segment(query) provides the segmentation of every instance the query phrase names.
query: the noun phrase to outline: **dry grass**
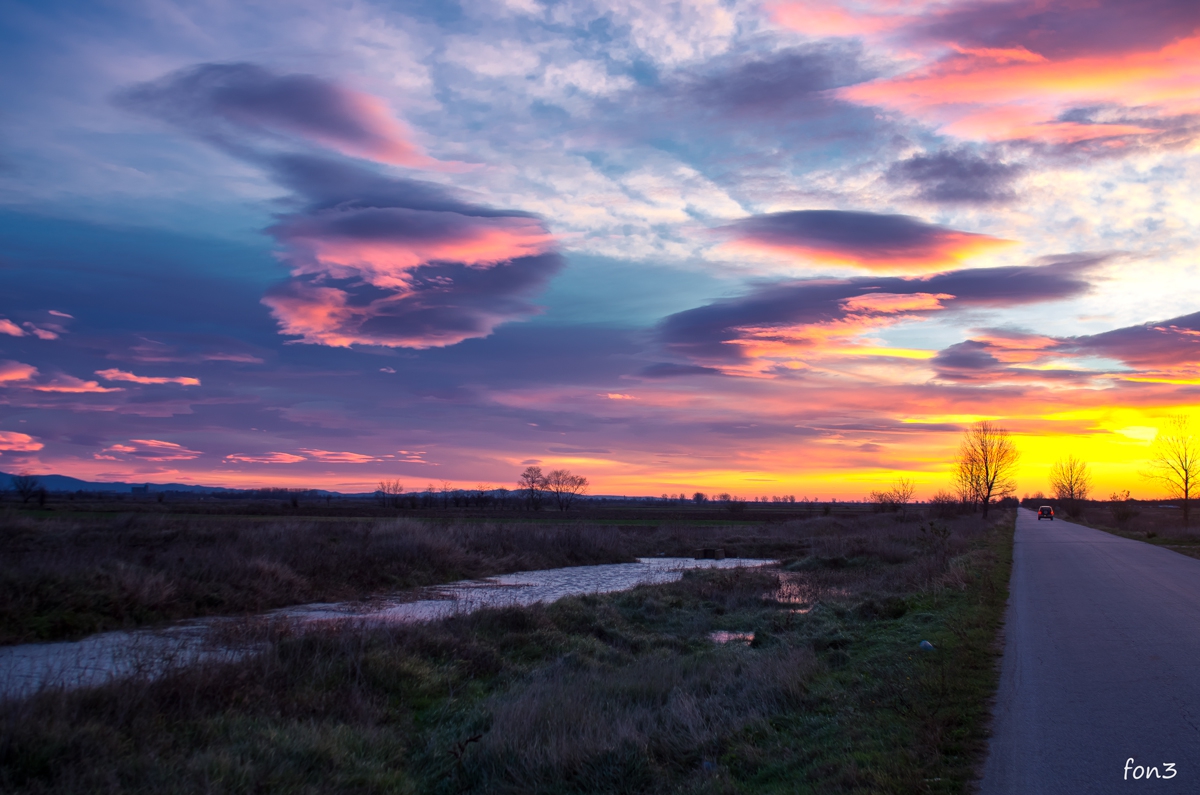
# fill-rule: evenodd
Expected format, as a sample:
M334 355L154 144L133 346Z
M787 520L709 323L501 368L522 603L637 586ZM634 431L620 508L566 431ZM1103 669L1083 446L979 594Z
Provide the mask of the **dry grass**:
M251 622L235 629L232 639L263 644L261 651L237 662L191 666L152 682L134 679L75 693L47 690L30 699L0 704L0 790L17 793L218 792L384 793L786 792L963 791L982 743L985 700L995 683L993 637L1003 601L1003 537L966 518L934 537L918 523L876 517L780 529L805 540L806 555L789 559L786 569L692 572L676 583L522 609L486 610L425 625L326 628L308 632ZM707 638L715 630L754 632L754 644L716 646ZM927 637L940 648L938 661L915 654L916 642Z
M424 586L518 571L628 561L640 556L691 556L698 547L722 547L729 556L794 559L807 555L814 539L827 554L856 554L850 549L834 552L836 546L854 542L856 528L882 521L899 529L913 525L875 516L824 516L767 525L691 526L675 523L644 527L575 523L454 523L410 519L320 520L207 517L152 513L66 518L34 518L9 511L0 520L0 644L79 637L94 632L210 615L244 615L307 602L352 600Z
M0 548L0 644L70 637L108 629L204 615L238 615L306 602L358 599L376 593L515 571L631 560L618 533L606 527L584 529L575 525L445 525L402 519L334 523L240 519L209 520L148 514L101 519L35 520L10 514L0 517L0 533L6 540Z

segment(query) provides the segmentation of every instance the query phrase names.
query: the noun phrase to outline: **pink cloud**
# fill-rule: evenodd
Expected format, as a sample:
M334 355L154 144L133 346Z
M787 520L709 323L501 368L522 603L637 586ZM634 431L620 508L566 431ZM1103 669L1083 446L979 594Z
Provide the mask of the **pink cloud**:
M302 449L301 452L308 454L317 460L326 463L343 463L356 464L376 462L384 460L378 457L350 452L340 452L315 449Z
M103 370L98 370L94 373L109 381L118 381L149 385L154 384L176 384L188 386L199 386L201 383L199 379L191 377L155 377L141 376L114 368Z
M38 373L38 369L30 365L10 360L0 360L0 385L4 385L10 383L22 382L32 380Z
M154 82L139 85L121 95L120 100L127 107L164 118L205 137L227 143L234 136L252 136L270 139L295 139L333 149L344 154L390 164L414 167L445 167L411 141L411 131L395 118L381 99L307 74L278 74L251 63L219 64L207 63L174 72Z
M36 391L52 393L73 393L77 394L94 393L107 393L123 391L123 388L109 388L100 386L97 381L87 381L68 375L61 375L52 379L50 383L31 387Z
M26 322L24 325L27 330L39 339L44 340L50 340L59 339L61 328L56 331L49 328L45 328L37 326L32 323Z
M289 245L288 261L295 276L313 274L339 279L362 279L373 286L394 290L412 290L414 269L435 262L455 262L474 267L488 267L517 258L544 254L555 242L538 219L518 216L480 217L457 213L389 207L331 210L304 217L296 217L270 230Z
M259 455L232 454L225 457L224 462L231 463L272 464L290 464L308 460L303 456L280 452L271 452Z
M914 293L906 294L884 293L870 293L846 299L839 304L847 313L890 314L905 312L917 312L938 310L943 308L943 301L954 299L954 295L942 293Z
M16 432L0 431L0 451L21 452L34 452L43 449L44 444L35 440L34 438L27 434Z
M194 451L175 443L151 439L132 439L128 444L118 443L104 449L94 457L100 460L118 460L114 455L126 456L148 461L165 461L188 460L194 459L203 454L199 451Z
M19 337L25 336L25 332L16 324L10 320L4 318L0 318L0 333L12 336Z

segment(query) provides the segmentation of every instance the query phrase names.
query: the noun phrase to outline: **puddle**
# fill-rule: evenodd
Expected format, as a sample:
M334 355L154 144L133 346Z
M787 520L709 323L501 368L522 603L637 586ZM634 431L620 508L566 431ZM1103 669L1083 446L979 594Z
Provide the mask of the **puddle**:
M743 643L748 645L753 642L756 633L750 632L746 633L742 632L714 631L709 634L709 639L715 643L721 644L734 643Z
M677 581L685 569L753 567L767 565L775 561L752 559L695 560L688 558L647 558L634 563L574 567L514 573L476 581L465 581L424 589L415 602L410 594L350 603L311 604L274 610L256 618L267 627L273 624L307 625L335 622L409 623L435 620L488 607L522 606L552 602L567 596L623 591L639 586ZM74 642L42 643L0 647L0 697L21 697L46 686L72 688L95 685L134 674L152 678L178 667L199 662L234 660L260 647L252 642L232 644L226 640L246 618L209 618L183 622L156 629L102 633Z

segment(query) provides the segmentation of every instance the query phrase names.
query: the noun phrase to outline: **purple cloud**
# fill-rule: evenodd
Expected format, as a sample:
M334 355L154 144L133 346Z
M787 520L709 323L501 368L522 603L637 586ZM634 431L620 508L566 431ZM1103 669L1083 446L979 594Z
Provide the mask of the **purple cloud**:
M953 204L991 204L1007 202L1017 198L1011 184L1025 172L1024 167L975 154L965 149L942 151L930 154L919 154L894 164L887 172L888 181L915 186L918 197L933 202Z
M1071 353L1109 357L1136 368L1159 370L1200 367L1200 312L1163 321L1147 323L1113 330L1099 334L1068 338L1062 342L1062 350Z
M921 278L872 277L832 280L801 280L764 284L746 296L722 301L671 315L660 326L660 337L668 349L696 360L735 361L745 356L740 347L729 342L747 338L747 329L791 328L841 322L853 317L868 321L871 316L920 316L936 311L951 311L978 307L1001 308L1076 297L1090 289L1086 274L1105 260L1102 256L1077 256L1048 261L1041 265L959 270Z
M398 165L419 166L434 163L408 140L409 132L388 111L379 99L335 84L309 74L277 74L252 63L217 64L206 63L175 71L153 82L140 84L118 94L117 102L124 107L161 118L202 137L235 149L242 147L247 136L296 138L349 155Z
M719 230L732 238L734 248L788 254L829 264L859 266L870 270L889 271L932 270L952 265L971 255L1009 242L985 235L963 232L931 224L910 216L833 210L802 210L754 216L733 223Z
M121 104L163 118L269 171L280 184L294 191L295 210L284 214L267 230L281 245L280 257L290 268L292 280L269 291L263 299L285 334L297 336L301 342L341 347L359 344L414 348L440 347L488 335L501 323L528 317L540 310L530 301L562 267L553 238L540 220L526 212L496 210L467 201L451 189L423 181L381 175L347 161L307 154L262 152L252 144L256 138L285 134L345 153L414 165L414 150L402 141L401 130L374 99L308 75L277 75L252 64L200 64L122 93Z
M1134 3L1117 0L1071 0L1067 2L1047 3L1040 0L1013 0L1009 2L978 2L957 5L927 22L917 23L908 31L922 38L955 42L963 46L998 49L1020 48L1053 59L1093 55L1108 57L1123 53L1156 49L1194 33L1200 25L1200 6L1190 0L1144 0Z

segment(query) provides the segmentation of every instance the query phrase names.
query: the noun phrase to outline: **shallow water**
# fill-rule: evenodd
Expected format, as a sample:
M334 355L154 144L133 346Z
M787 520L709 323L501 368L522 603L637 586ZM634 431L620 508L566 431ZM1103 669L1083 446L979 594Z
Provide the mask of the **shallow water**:
M744 632L714 631L709 634L709 639L713 642L718 644L739 643L749 645L754 641L755 636L755 632Z
M679 579L685 569L753 567L767 565L774 561L751 559L695 560L687 558L647 558L634 563L585 566L523 572L474 581L463 581L421 590L422 599L412 600L411 595L349 603L309 604L272 611L259 617L266 621L305 625L346 621L355 622L405 623L435 620L488 607L521 606L552 602L566 596L622 591L641 585L668 583ZM204 661L234 660L259 647L253 644L231 644L221 632L246 619L212 618L183 622L155 629L101 633L75 642L42 643L0 647L0 697L22 697L45 687L78 688L136 674L152 678L176 667Z

